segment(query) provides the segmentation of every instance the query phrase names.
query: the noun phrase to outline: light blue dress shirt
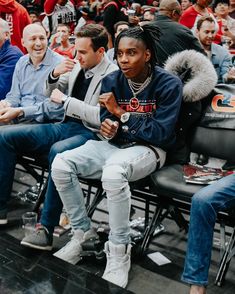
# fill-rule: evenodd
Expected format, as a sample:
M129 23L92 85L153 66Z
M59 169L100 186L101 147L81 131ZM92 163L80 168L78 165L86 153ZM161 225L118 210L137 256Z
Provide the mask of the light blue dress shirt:
M227 82L227 73L232 66L232 59L230 54L228 51L228 50L221 46L214 43L212 43L211 48L211 61L213 64L218 76L218 84Z
M38 122L43 122L51 120L59 120L63 118L63 112L64 114L63 106L52 102L44 94L44 86L49 74L58 64L62 62L64 58L50 49L48 47L45 57L36 69L31 62L28 54L20 58L16 65L15 70L13 76L12 86L10 92L6 96L5 100L9 102L12 107L20 107L24 112L24 116L26 120L34 120Z

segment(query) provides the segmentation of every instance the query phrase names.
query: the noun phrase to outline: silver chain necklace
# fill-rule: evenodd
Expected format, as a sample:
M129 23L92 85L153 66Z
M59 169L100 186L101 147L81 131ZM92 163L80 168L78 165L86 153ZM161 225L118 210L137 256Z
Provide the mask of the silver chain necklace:
M142 83L134 82L130 79L127 79L128 83L129 86L133 95L133 97L135 97L141 92L148 86L152 79L152 73L151 75L147 77L145 81Z

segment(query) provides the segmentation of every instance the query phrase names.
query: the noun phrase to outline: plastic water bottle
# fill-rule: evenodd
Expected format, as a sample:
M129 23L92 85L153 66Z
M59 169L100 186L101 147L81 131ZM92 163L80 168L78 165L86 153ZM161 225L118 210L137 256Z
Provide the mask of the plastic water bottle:
M62 38L62 33L59 33L57 37L56 38L56 43L61 44Z

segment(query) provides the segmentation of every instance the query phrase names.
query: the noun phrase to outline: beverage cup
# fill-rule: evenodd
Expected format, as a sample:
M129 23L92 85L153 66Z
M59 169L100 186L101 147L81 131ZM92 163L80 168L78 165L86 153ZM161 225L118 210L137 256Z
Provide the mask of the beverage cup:
M127 11L128 17L128 21L131 25L132 24L134 23L135 11L136 10L130 9L128 10Z
M63 33L58 33L58 36L56 38L56 43L59 44L61 43L62 39L62 37Z
M23 226L25 235L26 236L27 236L31 234L35 229L37 221L37 213L33 212L27 212L22 215Z
M135 10L133 9L128 9L127 12L128 16L131 16L129 17L134 16L135 16Z

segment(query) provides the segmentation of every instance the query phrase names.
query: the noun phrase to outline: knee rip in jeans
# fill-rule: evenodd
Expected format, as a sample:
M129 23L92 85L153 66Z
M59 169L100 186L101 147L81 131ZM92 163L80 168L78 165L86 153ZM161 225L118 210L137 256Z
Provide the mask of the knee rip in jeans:
M52 178L55 184L58 191L60 191L70 187L74 185L74 181L78 181L76 173L74 173L66 161L64 161L58 154L52 164L51 173Z
M103 188L108 191L124 190L128 185L128 179L127 181L126 171L121 166L117 165L106 165L108 166L104 166L103 171L102 178L101 180L103 184Z

